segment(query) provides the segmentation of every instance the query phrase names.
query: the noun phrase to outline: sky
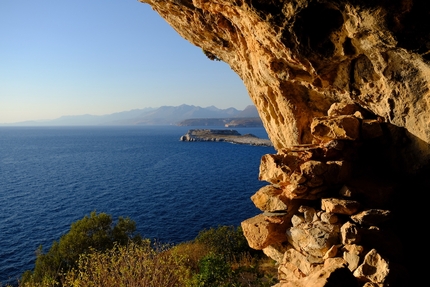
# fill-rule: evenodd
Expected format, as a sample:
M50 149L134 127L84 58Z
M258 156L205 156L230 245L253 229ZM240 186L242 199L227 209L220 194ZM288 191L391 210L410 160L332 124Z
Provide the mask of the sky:
M64 115L80 115L84 114L101 115L147 107L174 106L185 104L207 107L213 105L219 108L233 107L243 109L252 103L241 80L226 63L209 60L200 49L179 36L148 4L143 4L135 0L32 0L0 0L0 123L11 123L30 120L41 120L54 119Z

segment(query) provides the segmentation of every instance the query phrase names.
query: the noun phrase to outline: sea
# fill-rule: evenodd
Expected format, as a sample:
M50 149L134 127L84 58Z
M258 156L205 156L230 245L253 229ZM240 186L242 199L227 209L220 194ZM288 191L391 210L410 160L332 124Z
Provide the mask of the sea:
M241 221L261 213L253 204L250 198L258 189L267 184L258 180L259 164L262 155L276 151L271 147L240 145L222 142L182 142L178 139L187 132L190 127L169 126L92 126L88 127L0 127L0 285L8 283L15 284L24 271L33 269L36 256L35 252L41 244L46 252L53 242L69 231L71 223L94 211L109 213L116 221L120 216L128 217L136 222L137 230L142 237L173 244L193 240L202 230L221 225L239 226ZM268 138L264 128L237 128L241 134L250 133L262 138Z

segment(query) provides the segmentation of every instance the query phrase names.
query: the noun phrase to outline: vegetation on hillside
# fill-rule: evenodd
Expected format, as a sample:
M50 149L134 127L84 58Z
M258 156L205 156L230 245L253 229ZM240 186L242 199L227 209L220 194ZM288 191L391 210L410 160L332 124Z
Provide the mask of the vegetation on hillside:
M115 224L109 214L92 212L90 216L86 216L72 224L69 232L53 243L48 252L44 254L41 246L35 264L35 269L24 273L18 286L27 287L33 286L44 287L63 286L84 287L101 286L112 287L117 286L174 287L229 287L252 286L264 287L275 285L276 271L273 261L265 257L261 253L249 248L241 229L230 226L222 226L201 231L194 240L176 245L161 244L147 239L142 239L135 231L135 223L128 218L120 218Z

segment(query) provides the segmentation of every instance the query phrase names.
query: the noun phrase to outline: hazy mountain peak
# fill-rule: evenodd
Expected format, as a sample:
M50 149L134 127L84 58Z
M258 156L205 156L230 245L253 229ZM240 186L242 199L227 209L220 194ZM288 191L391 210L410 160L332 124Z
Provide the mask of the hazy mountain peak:
M237 117L259 117L258 111L254 105L248 105L245 109L238 114Z

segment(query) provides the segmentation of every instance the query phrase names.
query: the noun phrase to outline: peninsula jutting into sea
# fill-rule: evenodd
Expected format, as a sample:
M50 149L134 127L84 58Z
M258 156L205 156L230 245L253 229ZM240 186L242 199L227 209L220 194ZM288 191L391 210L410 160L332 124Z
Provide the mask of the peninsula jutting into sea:
M270 140L266 139L262 139L252 134L241 135L238 131L234 130L206 129L191 129L184 135L180 139L180 141L188 141L192 142L197 141L205 141L228 142L238 144L242 144L260 146L273 146Z

